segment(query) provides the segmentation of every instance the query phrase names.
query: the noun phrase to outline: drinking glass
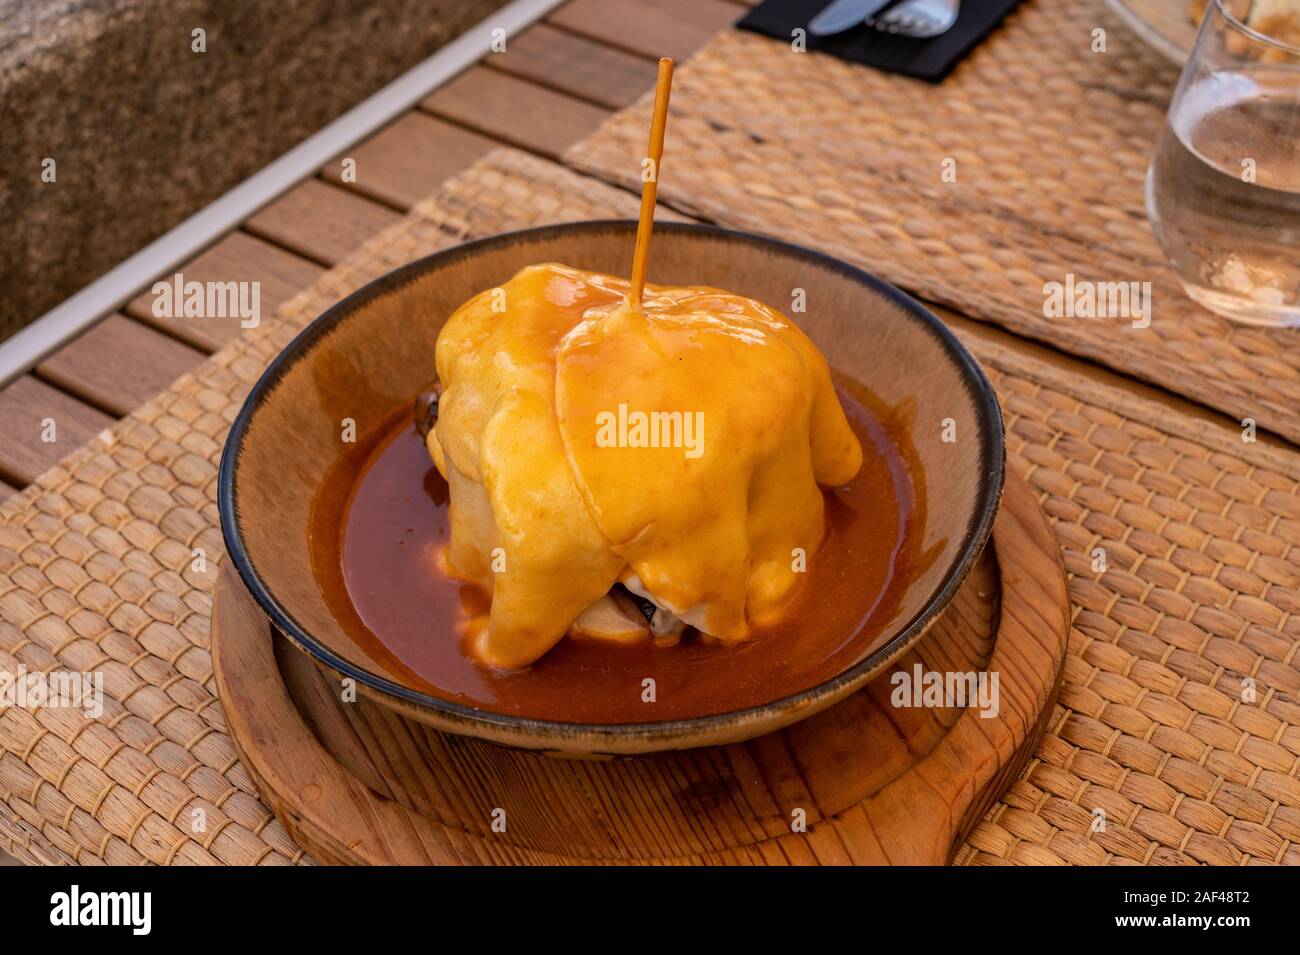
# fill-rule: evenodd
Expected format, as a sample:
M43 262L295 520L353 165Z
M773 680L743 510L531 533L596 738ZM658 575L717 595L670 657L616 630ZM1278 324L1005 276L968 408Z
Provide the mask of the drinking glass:
M1272 14L1272 8L1287 6L1266 0L1210 0L1193 48L1170 105L1146 180L1147 212L1158 240L1192 299L1228 319L1265 326L1300 326L1300 45L1300 22Z

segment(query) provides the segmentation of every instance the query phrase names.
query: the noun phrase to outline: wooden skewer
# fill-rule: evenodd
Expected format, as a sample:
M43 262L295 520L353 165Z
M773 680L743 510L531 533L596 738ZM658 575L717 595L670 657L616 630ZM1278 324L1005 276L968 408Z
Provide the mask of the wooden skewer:
M643 175L643 186L638 226L627 301L630 308L640 310L645 281L656 200L674 62L671 58L665 57L659 60L657 81L647 157L650 163L649 176Z

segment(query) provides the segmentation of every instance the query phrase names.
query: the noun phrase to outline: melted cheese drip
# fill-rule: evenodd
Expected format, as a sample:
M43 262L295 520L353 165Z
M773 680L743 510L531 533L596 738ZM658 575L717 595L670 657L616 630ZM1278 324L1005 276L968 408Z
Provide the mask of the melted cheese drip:
M576 618L620 580L627 581L698 628L725 641L743 641L753 624L777 621L799 583L796 548L811 558L825 535L822 486L845 484L861 466L861 450L835 395L825 360L808 338L784 316L757 302L715 289L647 286L640 311L625 306L626 280L549 264L525 268L504 285L473 297L449 318L436 343L436 365L443 389L436 428L428 436L429 452L451 488L451 540L444 564L451 575L480 583L492 592L490 619L470 637L470 652L489 666L516 667L532 663L563 638ZM650 430L636 428L637 415L677 414L656 432L667 446L649 447ZM703 425L702 436L683 429L687 415Z

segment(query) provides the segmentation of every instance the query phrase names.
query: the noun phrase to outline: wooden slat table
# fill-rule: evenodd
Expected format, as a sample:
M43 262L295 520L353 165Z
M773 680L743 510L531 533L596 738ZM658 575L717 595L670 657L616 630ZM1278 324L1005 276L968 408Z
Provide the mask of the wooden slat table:
M323 271L321 266L272 243L259 239L247 232L239 231L230 234L177 271L187 280L201 283L237 281L260 282L260 305L264 314L270 315L286 300L318 278ZM240 333L239 321L218 319L194 320L154 317L154 297L151 290L143 293L127 305L125 313L203 352L213 352Z
M442 181L471 164L499 145L498 141L432 116L413 111L406 114L371 138L325 166L320 174L329 181L381 203L405 210L431 192ZM355 179L344 181L343 163L346 158L355 161Z
M544 24L538 24L510 44L505 55L493 56L486 65L609 109L618 109L629 105L654 84L657 71L654 63L649 60Z
M360 240L371 237L400 220L400 215L392 209L365 198L360 194L318 179L310 178L252 216L244 225L247 231L265 240L278 244L302 257L327 266L336 264L350 252Z
M63 457L112 423L113 417L29 374L16 380L0 392L0 477L14 487L24 487Z
M595 131L611 111L601 108L500 71L477 65L429 95L420 107L445 119L459 123L512 145L529 149L555 159L571 144Z
M113 314L38 365L37 373L41 378L91 405L118 416L124 416L203 360L203 353L124 315Z
M683 61L717 32L731 25L741 14L734 5L723 0L659 0L653 4L640 0L572 0L552 14L550 22L592 39L629 52L654 58L666 55Z

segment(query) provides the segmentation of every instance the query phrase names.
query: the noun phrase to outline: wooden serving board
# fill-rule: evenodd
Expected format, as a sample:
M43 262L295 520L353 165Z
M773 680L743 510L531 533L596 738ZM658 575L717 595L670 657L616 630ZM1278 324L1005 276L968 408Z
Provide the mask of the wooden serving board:
M296 840L322 862L368 864L732 863L858 864L942 864L949 861L975 823L1023 767L1051 716L1061 675L1070 619L1066 583L1057 545L1027 485L1009 477L992 542L948 610L921 642L867 688L824 712L766 737L724 747L600 761L562 759L441 733L403 718L365 696L344 704L338 683L275 632L228 565L223 566L212 613L214 672L232 738L261 793ZM895 673L914 674L917 664L926 672L998 674L997 713L986 718L976 706L894 706Z

